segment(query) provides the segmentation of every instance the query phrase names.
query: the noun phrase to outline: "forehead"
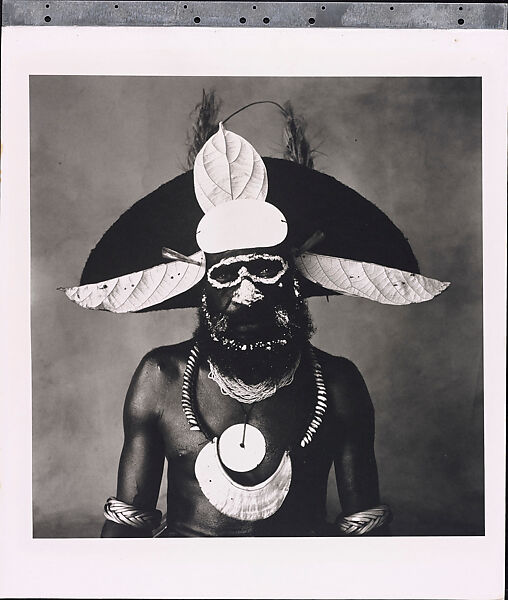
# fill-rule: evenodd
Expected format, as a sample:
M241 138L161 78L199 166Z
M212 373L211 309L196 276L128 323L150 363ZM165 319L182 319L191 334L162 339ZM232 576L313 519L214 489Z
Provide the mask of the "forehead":
M209 268L214 265L225 259L231 258L234 263L236 257L240 262L244 256L260 255L265 255L284 258L288 260L287 252L280 246L277 246L272 248L250 248L238 250L227 251L219 253L210 254L206 254L206 259L207 267Z

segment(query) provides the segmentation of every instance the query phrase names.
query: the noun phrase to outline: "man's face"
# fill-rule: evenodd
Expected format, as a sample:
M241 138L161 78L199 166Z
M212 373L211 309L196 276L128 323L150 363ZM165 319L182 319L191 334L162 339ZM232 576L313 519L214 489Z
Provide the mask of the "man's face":
M205 353L225 375L238 376L246 382L253 382L269 379L276 381L291 367L312 333L312 326L305 301L300 297L297 281L294 277L291 257L278 247L269 249L259 248L231 251L207 256L207 271L199 327L196 334Z
M296 298L295 284L290 270L289 257L285 257L276 251L263 249L249 249L251 250L232 251L208 256L208 265L205 288L206 311L213 334L217 337L237 342L241 345L256 343L263 343L283 339L284 326L288 324L290 312L294 309Z

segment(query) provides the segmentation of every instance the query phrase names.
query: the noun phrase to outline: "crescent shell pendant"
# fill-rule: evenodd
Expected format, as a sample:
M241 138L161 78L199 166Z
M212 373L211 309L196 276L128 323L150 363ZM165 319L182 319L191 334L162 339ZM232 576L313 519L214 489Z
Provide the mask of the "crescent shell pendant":
M231 479L225 471L220 462L217 446L217 438L203 447L197 457L195 464L195 475L203 493L208 500L219 512L237 520L248 521L255 521L265 519L271 516L280 508L286 497L291 484L292 468L289 452L285 451L277 469L268 479L254 486L244 486Z

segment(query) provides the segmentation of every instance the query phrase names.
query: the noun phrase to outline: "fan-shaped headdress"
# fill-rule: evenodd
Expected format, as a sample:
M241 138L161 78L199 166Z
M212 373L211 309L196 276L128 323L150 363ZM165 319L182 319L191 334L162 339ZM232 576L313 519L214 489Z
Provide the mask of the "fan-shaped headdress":
M341 294L358 296L386 304L400 305L430 300L450 284L422 276L410 246L400 231L380 209L354 191L331 177L307 167L285 160L260 157L251 144L219 123L218 131L204 144L196 157L193 170L175 178L136 203L120 217L105 234L91 253L82 274L80 286L65 288L65 295L82 307L121 313L198 306L201 299L200 283L206 271L206 254L246 248L273 247L283 242L292 250L296 267L303 278L302 292L306 296Z

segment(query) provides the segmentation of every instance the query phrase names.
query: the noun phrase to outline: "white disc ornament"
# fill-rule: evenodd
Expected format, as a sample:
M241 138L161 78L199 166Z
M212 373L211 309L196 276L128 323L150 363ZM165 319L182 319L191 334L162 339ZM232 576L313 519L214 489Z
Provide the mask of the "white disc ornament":
M218 442L218 452L222 463L229 469L236 472L247 472L252 470L258 466L262 461L266 452L266 444L263 434L256 428L248 424L236 424L225 430L221 435Z

